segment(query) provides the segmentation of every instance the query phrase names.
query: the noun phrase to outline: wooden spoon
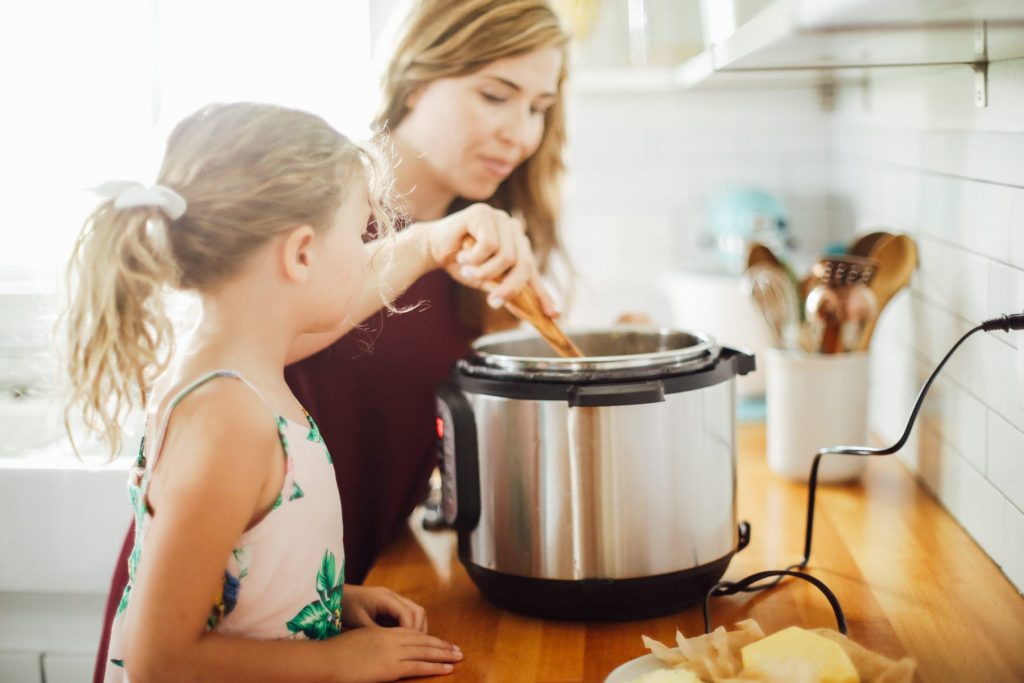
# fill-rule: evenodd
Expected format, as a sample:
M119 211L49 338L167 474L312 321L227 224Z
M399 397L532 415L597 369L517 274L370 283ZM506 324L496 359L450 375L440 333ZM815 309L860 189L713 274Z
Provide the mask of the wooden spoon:
M520 292L505 303L505 308L519 319L532 325L540 335L556 352L560 357L585 357L582 352L564 332L552 318L545 313L540 298L531 284L527 284ZM462 246L467 249L472 247L475 243L472 237L467 236L463 240ZM490 292L498 286L496 282L486 282L482 285L484 290Z
M878 231L865 234L858 237L847 247L847 254L863 257L871 257L874 249L880 247L883 240L887 241L895 235L884 231Z
M918 262L916 245L910 237L904 234L899 234L879 241L872 250L870 256L878 261L878 266L874 276L869 285L876 298L877 306L877 314L865 327L857 351L864 351L868 349L877 321L885 307L894 296L909 283Z
M785 267L772 250L766 246L758 242L752 242L748 249L747 264L747 270L755 266L764 265L781 268L785 271Z

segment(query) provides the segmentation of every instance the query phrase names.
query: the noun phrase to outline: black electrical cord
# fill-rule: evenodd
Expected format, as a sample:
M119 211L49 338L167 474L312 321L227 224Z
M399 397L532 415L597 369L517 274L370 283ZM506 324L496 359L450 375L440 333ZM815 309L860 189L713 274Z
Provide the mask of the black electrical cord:
M810 558L818 473L821 458L826 455L885 456L898 452L907 442L927 394L935 380L950 358L967 339L979 331L1008 331L1024 329L1024 313L1001 316L988 320L968 331L956 342L933 371L919 393L907 422L904 432L896 443L886 448L872 448L864 446L841 446L825 448L818 451L813 461L810 474L804 550L801 561L788 566L783 570L773 570L757 573L735 582L721 581L712 586L705 595L703 614L705 633L710 633L709 600L713 597L720 597L742 592L757 592L772 588L788 575L807 579L823 592L835 611L840 632L846 634L845 616L834 594L821 581L798 572L807 567ZM770 576L776 577L770 581L760 582Z

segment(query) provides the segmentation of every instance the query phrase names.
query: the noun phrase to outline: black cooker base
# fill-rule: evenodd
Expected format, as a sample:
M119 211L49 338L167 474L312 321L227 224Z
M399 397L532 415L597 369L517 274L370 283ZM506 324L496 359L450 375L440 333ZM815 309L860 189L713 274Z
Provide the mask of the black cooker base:
M532 578L506 574L481 567L463 559L467 572L485 597L498 606L514 612L552 619L598 621L622 621L644 619L673 613L701 602L708 591L724 574L734 553L730 553L719 560L687 570L641 578L575 581Z

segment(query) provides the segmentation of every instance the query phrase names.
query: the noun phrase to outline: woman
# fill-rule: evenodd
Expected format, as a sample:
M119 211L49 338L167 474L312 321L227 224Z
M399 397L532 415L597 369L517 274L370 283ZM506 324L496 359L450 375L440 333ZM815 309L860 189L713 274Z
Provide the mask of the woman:
M567 37L551 7L543 0L421 0L414 3L400 31L383 78L383 107L373 123L390 137L395 153L396 190L404 197L412 223L436 220L476 202L485 202L521 219L528 240L502 245L507 258L530 244L542 272L560 247L556 230L565 132L563 98ZM286 374L290 387L319 425L325 442L331 445L345 518L346 578L360 584L376 558L427 493L429 477L437 463L433 396L454 361L466 354L471 341L482 333L515 323L495 300L489 301L456 283L445 271L435 271L418 280L396 303L399 308L423 302L413 311L393 316L379 314L366 321L363 327L316 354L291 366ZM111 617L125 585L129 540L115 569L100 653L106 652ZM552 303L542 294L548 313L558 314Z
M556 227L564 132L562 93L567 38L551 8L541 0L428 0L416 3L401 31L383 80L383 106L374 123L379 130L388 132L396 155L396 190L405 197L413 221L429 221L481 200L521 218L538 262L543 270L558 245ZM370 334L352 334L322 352L290 367L287 376L291 387L320 425L326 441L343 453L335 461L344 513L359 521L346 536L347 577L360 582L375 559L427 493L429 476L437 463L434 395L455 360L466 355L469 343L480 334L514 322L472 291L456 284L445 272L437 271L420 279L398 303L406 306L424 302L422 309L397 316L375 316L365 323ZM365 387L358 399L348 387Z

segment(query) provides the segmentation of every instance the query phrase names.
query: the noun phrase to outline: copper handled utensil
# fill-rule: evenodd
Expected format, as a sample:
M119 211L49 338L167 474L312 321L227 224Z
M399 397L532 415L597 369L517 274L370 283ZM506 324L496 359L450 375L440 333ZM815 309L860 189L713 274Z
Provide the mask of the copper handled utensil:
M869 285L876 272L877 260L848 255L823 257L814 267L814 274L819 277L819 283L809 294L805 303L805 312L811 334L810 342L815 351L826 354L851 352L855 350L867 325L876 317L877 310L875 297Z
M519 319L533 326L544 340L562 357L584 357L585 355L565 333L555 321L544 312L540 298L531 284L527 284L520 292L505 303L505 308ZM462 248L471 248L475 242L472 237L467 236L463 239ZM485 282L482 287L487 291L492 291L498 284L494 282Z

